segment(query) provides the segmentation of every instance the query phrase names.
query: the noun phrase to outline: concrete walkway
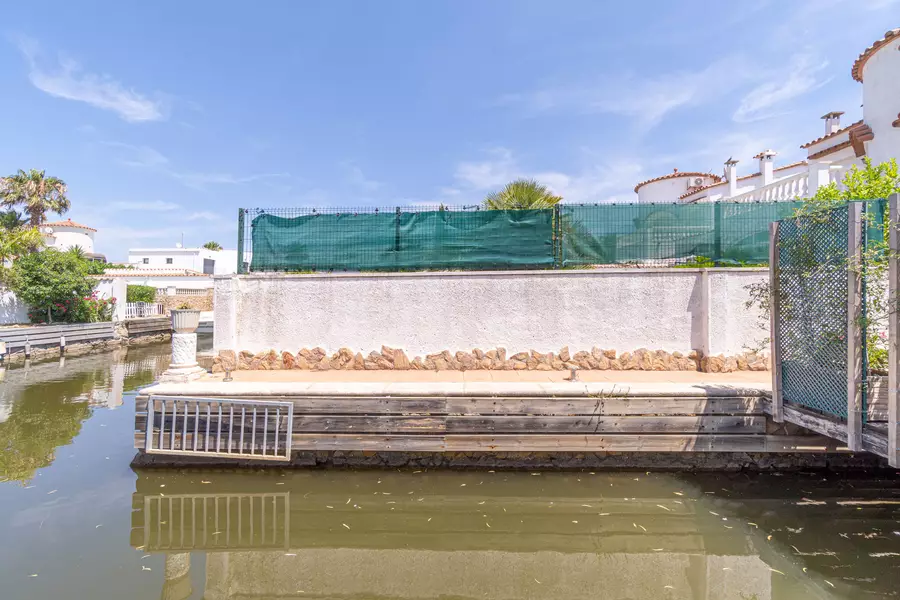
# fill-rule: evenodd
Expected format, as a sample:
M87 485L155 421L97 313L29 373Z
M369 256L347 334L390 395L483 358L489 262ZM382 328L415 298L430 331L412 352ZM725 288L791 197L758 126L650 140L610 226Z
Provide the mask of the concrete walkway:
M233 373L233 382L222 382L223 374L208 375L194 382L183 384L159 384L143 389L142 394L231 397L312 396L544 396L559 397L610 396L668 396L701 397L769 394L770 388L770 374L766 372L740 372L724 374L684 372L606 371L581 371L578 382L566 381L567 372L469 371L337 371L315 372L292 370L288 371L238 371Z

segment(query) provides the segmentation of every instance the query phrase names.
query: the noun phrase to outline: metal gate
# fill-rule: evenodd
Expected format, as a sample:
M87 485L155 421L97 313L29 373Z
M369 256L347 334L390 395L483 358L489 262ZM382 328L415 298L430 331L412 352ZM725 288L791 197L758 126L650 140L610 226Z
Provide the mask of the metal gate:
M228 457L242 459L290 461L293 414L293 402L170 396L151 396L148 400L146 429L145 452L159 454Z
M781 360L781 387L784 401L845 419L848 413L848 303L849 299L848 268L851 213L850 205L846 205L825 213L788 219L779 222L777 230L777 288L772 297L777 303L776 353Z

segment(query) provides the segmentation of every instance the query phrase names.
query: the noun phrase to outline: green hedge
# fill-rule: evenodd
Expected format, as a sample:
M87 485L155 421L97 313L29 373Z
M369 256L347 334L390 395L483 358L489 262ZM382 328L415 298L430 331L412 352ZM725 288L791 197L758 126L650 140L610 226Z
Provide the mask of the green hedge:
M154 303L156 300L156 288L152 286L138 285L127 285L127 302L130 303L139 302Z

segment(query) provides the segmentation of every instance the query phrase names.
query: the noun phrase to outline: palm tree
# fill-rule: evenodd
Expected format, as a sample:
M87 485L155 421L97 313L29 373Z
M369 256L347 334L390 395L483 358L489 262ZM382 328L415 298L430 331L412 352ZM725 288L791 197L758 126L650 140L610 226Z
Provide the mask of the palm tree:
M554 195L547 187L532 179L518 179L507 184L502 190L489 194L482 203L486 209L495 210L538 209L551 208L562 200L561 196Z
M46 219L46 211L62 214L69 210L70 203L66 195L67 187L64 181L56 177L45 175L45 171L32 169L27 172L20 169L16 174L0 179L0 202L3 206L10 207L21 205L28 216L30 225L39 227Z
M25 226L28 222L27 220L22 218L19 212L11 209L6 211L0 211L0 229L8 230L8 231L17 229L17 228Z
M222 250L222 246L217 242L214 241L210 241L203 245L203 248L213 251L218 251Z
M43 244L42 236L36 227L22 227L10 230L0 228L0 269L5 266L7 261L11 261L20 256L37 249Z

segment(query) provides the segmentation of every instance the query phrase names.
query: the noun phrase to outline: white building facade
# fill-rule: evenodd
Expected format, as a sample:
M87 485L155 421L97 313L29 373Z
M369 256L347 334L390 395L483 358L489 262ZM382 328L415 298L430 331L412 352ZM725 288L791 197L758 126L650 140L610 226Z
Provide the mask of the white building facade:
M702 172L673 172L641 182L634 188L640 203L689 203L723 201L742 202L791 200L811 196L822 186L841 181L844 175L853 165L862 166L864 157L868 157L876 164L900 157L900 28L891 30L861 53L854 63L851 72L852 78L863 85L863 119L847 125L841 125L842 112L830 112L822 117L825 125L823 135L801 146L807 153L806 160L775 167L776 152L770 149L763 150L753 158L758 161L755 172L742 176L738 174L738 161L730 158L726 161L723 176Z
M63 251L76 247L80 248L88 258L106 261L102 254L95 254L94 240L97 229L67 219L63 221L45 223L40 226L40 230L45 246Z
M137 269L184 269L198 273L209 275L224 275L237 273L237 250L225 250L214 251L203 248L175 248L146 248L130 249L128 255L128 263Z

